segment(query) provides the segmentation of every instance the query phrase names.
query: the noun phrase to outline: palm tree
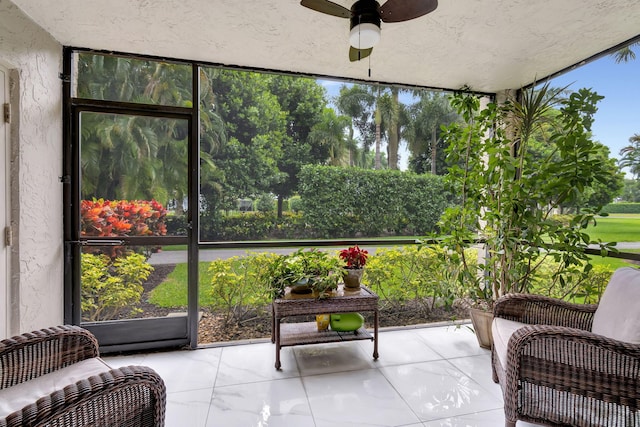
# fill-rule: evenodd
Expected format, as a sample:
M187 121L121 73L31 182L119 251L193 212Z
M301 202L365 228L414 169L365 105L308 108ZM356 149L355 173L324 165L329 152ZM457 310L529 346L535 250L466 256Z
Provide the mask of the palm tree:
M333 109L327 107L323 110L321 122L315 125L312 129L309 135L309 141L315 144L322 145L328 147L329 157L328 162L330 165L339 166L348 164L349 160L348 146L345 131L349 126L350 120L347 116L338 116Z
M635 60L636 56L634 51L631 49L634 47L640 47L640 42L635 42L618 50L611 55L614 57L616 63L627 62L632 61L630 60Z
M166 204L171 199L181 202L187 190L187 138L188 132L186 120L151 118L141 116L88 113L82 113L82 197L95 197L133 199L140 198L149 199L154 198ZM191 98L191 67L182 65L87 53L79 55L78 67L83 69L78 84L78 97L164 105L189 106ZM214 121L205 111L204 130ZM208 138L210 152L214 144L211 140L220 138ZM181 207L183 203L175 203Z
M447 95L433 92L418 91L413 94L418 97L418 101L409 108L410 121L403 135L408 142L411 155L414 163L418 162L420 158L425 160L421 163L430 163L430 170L431 174L437 174L437 163L438 145L440 141L440 129L442 125L448 125L458 120L458 116L450 106ZM416 164L414 167L418 173L426 169Z
M635 134L629 138L630 145L625 147L620 150L621 159L619 161L619 165L621 168L628 167L636 180L640 177L640 134Z
M381 152L382 139L386 134L388 145L388 166L393 169L398 169L398 150L400 141L402 109L399 100L400 88L377 85L373 86L354 85L350 87L343 86L336 101L339 110L353 119L351 131L357 128L363 140L363 145L366 150L372 142L375 142L375 169L382 169ZM354 134L350 132L350 139Z
M343 85L340 89L340 93L335 100L336 105L339 112L351 118L348 137L350 149L350 159L349 164L352 166L358 165L363 165L365 153L369 150L370 144L372 142L370 125L371 113L371 108L376 100L364 85L353 85L351 86ZM358 141L354 134L357 129L362 141L362 157L356 158Z
M399 89L391 86L390 91L380 91L376 103L376 110L380 115L380 125L376 120L377 132L379 125L385 127L380 129L384 130L387 135L388 149L388 163L390 169L398 169L398 153L400 141L401 115L401 105L399 101Z

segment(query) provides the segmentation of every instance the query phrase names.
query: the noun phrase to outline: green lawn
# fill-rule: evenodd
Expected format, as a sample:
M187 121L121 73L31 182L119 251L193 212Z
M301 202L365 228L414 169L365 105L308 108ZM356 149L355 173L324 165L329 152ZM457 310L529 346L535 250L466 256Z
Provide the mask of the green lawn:
M609 217L601 217L597 219L597 225L589 227L587 231L593 240L599 239L604 242L640 242L640 215L613 215ZM151 302L160 306L171 307L187 305L187 263L177 265L175 270L166 278L164 283L157 287L153 293ZM211 304L213 299L211 292L211 275L208 271L210 262L201 262L199 266L200 283L199 290L199 300L201 305L206 306ZM593 265L606 265L614 269L632 264L628 261L609 257L591 256ZM186 245L177 245L172 247L168 246L162 249L166 250L186 250ZM636 253L640 251L626 249L622 251Z
M178 306L187 307L187 290L188 276L186 263L176 264L175 269L168 275L164 282L155 288L152 294L149 302L162 307L174 307ZM199 299L200 305L211 305L213 298L210 285L211 281L211 275L208 271L210 264L209 262L199 262Z
M596 266L600 265L605 266L610 266L614 270L621 267L626 266L630 266L634 265L630 261L617 258L596 256L590 256L592 265ZM633 252L635 253L639 251L635 250L625 250L625 252Z
M593 240L601 239L604 242L636 242L640 241L640 215L627 215L623 216L613 215L609 217L598 217L596 226L590 226L587 231Z

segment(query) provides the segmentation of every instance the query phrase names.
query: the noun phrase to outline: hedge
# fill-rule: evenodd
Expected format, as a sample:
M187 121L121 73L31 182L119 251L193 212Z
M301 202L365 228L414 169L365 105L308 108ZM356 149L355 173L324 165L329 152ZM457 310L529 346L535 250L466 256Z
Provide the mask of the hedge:
M605 206L602 210L602 212L612 214L623 213L640 214L640 203L612 203Z
M299 191L304 219L316 237L324 238L356 236L378 237L384 235L424 235L436 231L436 223L452 198L445 189L442 177L431 175L422 175L394 170L376 170L308 165L301 170Z

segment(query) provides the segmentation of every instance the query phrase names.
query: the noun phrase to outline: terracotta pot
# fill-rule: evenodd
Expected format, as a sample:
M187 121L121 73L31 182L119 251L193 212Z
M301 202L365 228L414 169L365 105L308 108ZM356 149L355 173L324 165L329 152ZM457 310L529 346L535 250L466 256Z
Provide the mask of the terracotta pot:
M346 269L343 275L343 280L345 287L350 290L355 290L360 288L361 281L364 269L360 268L361 269Z
M493 342L491 326L493 319L493 312L478 309L470 308L469 313L472 322L473 328L479 343L480 347L487 349L491 349Z

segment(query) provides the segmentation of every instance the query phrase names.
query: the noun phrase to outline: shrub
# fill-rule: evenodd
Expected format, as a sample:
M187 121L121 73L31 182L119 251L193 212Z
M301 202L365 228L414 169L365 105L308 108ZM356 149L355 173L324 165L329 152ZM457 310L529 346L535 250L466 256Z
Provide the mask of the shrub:
M566 267L562 262L555 261L551 259L545 259L537 273L532 279L532 292L538 294L544 295L576 303L598 303L601 296L614 271L613 267L602 265L597 265L590 269L586 276L582 273L583 267L582 265ZM562 275L562 280L553 280L558 275Z
M119 257L114 260L103 254L97 254L83 253L81 260L82 271L81 276L82 292L81 307L83 320L94 321L115 319L122 315L131 315L140 311L133 307L139 303L144 289L142 285L153 271L153 267L145 261L145 257L140 254L131 254L124 257Z
M165 219L166 229L166 233L170 235L177 236L187 236L187 222L186 215L167 215Z
M289 200L289 210L297 213L301 211L302 209L302 202L300 196L292 196Z
M459 293L458 286L455 281L447 272L446 263L444 266L440 261L439 248L411 246L389 249L380 248L370 258L365 269L363 282L368 284L381 298L386 304L401 306L407 301L413 300L422 304L425 313L437 306L451 307Z
M554 222L556 224L561 227L566 227L570 226L572 220L574 219L575 215L563 214L558 214L550 216L550 221Z
M283 212L283 217L278 219L275 211L268 212L256 212L234 213L222 216L215 225L206 222L202 223L202 234L206 240L223 241L262 240L278 238L283 239L297 239L307 237L308 230L301 213Z
M263 194L257 199L256 203L256 207L258 211L263 212L270 212L274 210L275 208L275 201L271 195L269 194Z
M112 201L101 199L81 200L81 236L145 236L150 235L159 236L167 234L165 223L166 211L161 204L154 200L149 201L141 200L125 201L127 200Z
M268 253L255 253L242 257L234 257L224 260L216 260L211 262L208 271L212 276L210 284L213 298L212 309L218 309L223 311L225 324L241 322L250 311L265 307L271 300L271 267L279 258L278 254Z
M233 213L222 217L218 229L210 231L213 233L213 240L220 241L260 240L265 239L274 228L276 221L276 213L272 211L268 212L255 212Z
M270 238L281 239L305 239L309 234L307 225L304 221L304 217L302 213L283 212L282 218L278 219L274 230L270 234Z
M389 248L380 248L368 258L364 274L363 283L379 295L381 308L392 307L398 310L407 310L408 302L416 302L421 314L426 315L435 308L457 306L460 300L469 301L483 300L484 296L479 294L477 287L462 285L456 278L461 265L457 253L445 251L437 245L424 245ZM268 307L277 291L272 280L280 269L283 257L277 254L260 252L211 262L206 273L203 268L200 274L202 283L200 300L204 306L223 313L226 324L240 323L249 316L259 315ZM553 280L554 272L562 265L548 259L543 267L539 269L531 286L533 292L576 302L592 303L598 301L613 271L613 267L595 266L585 280L579 268L575 272L565 269L564 281ZM155 289L150 298L150 302L166 307L181 307L187 304L187 289L185 279L164 282ZM470 248L465 251L466 263L477 264L477 249ZM163 289L163 294L170 295L162 304L155 295L162 287L171 287L170 291ZM186 277L186 265L179 265L177 270L182 267L182 277Z

